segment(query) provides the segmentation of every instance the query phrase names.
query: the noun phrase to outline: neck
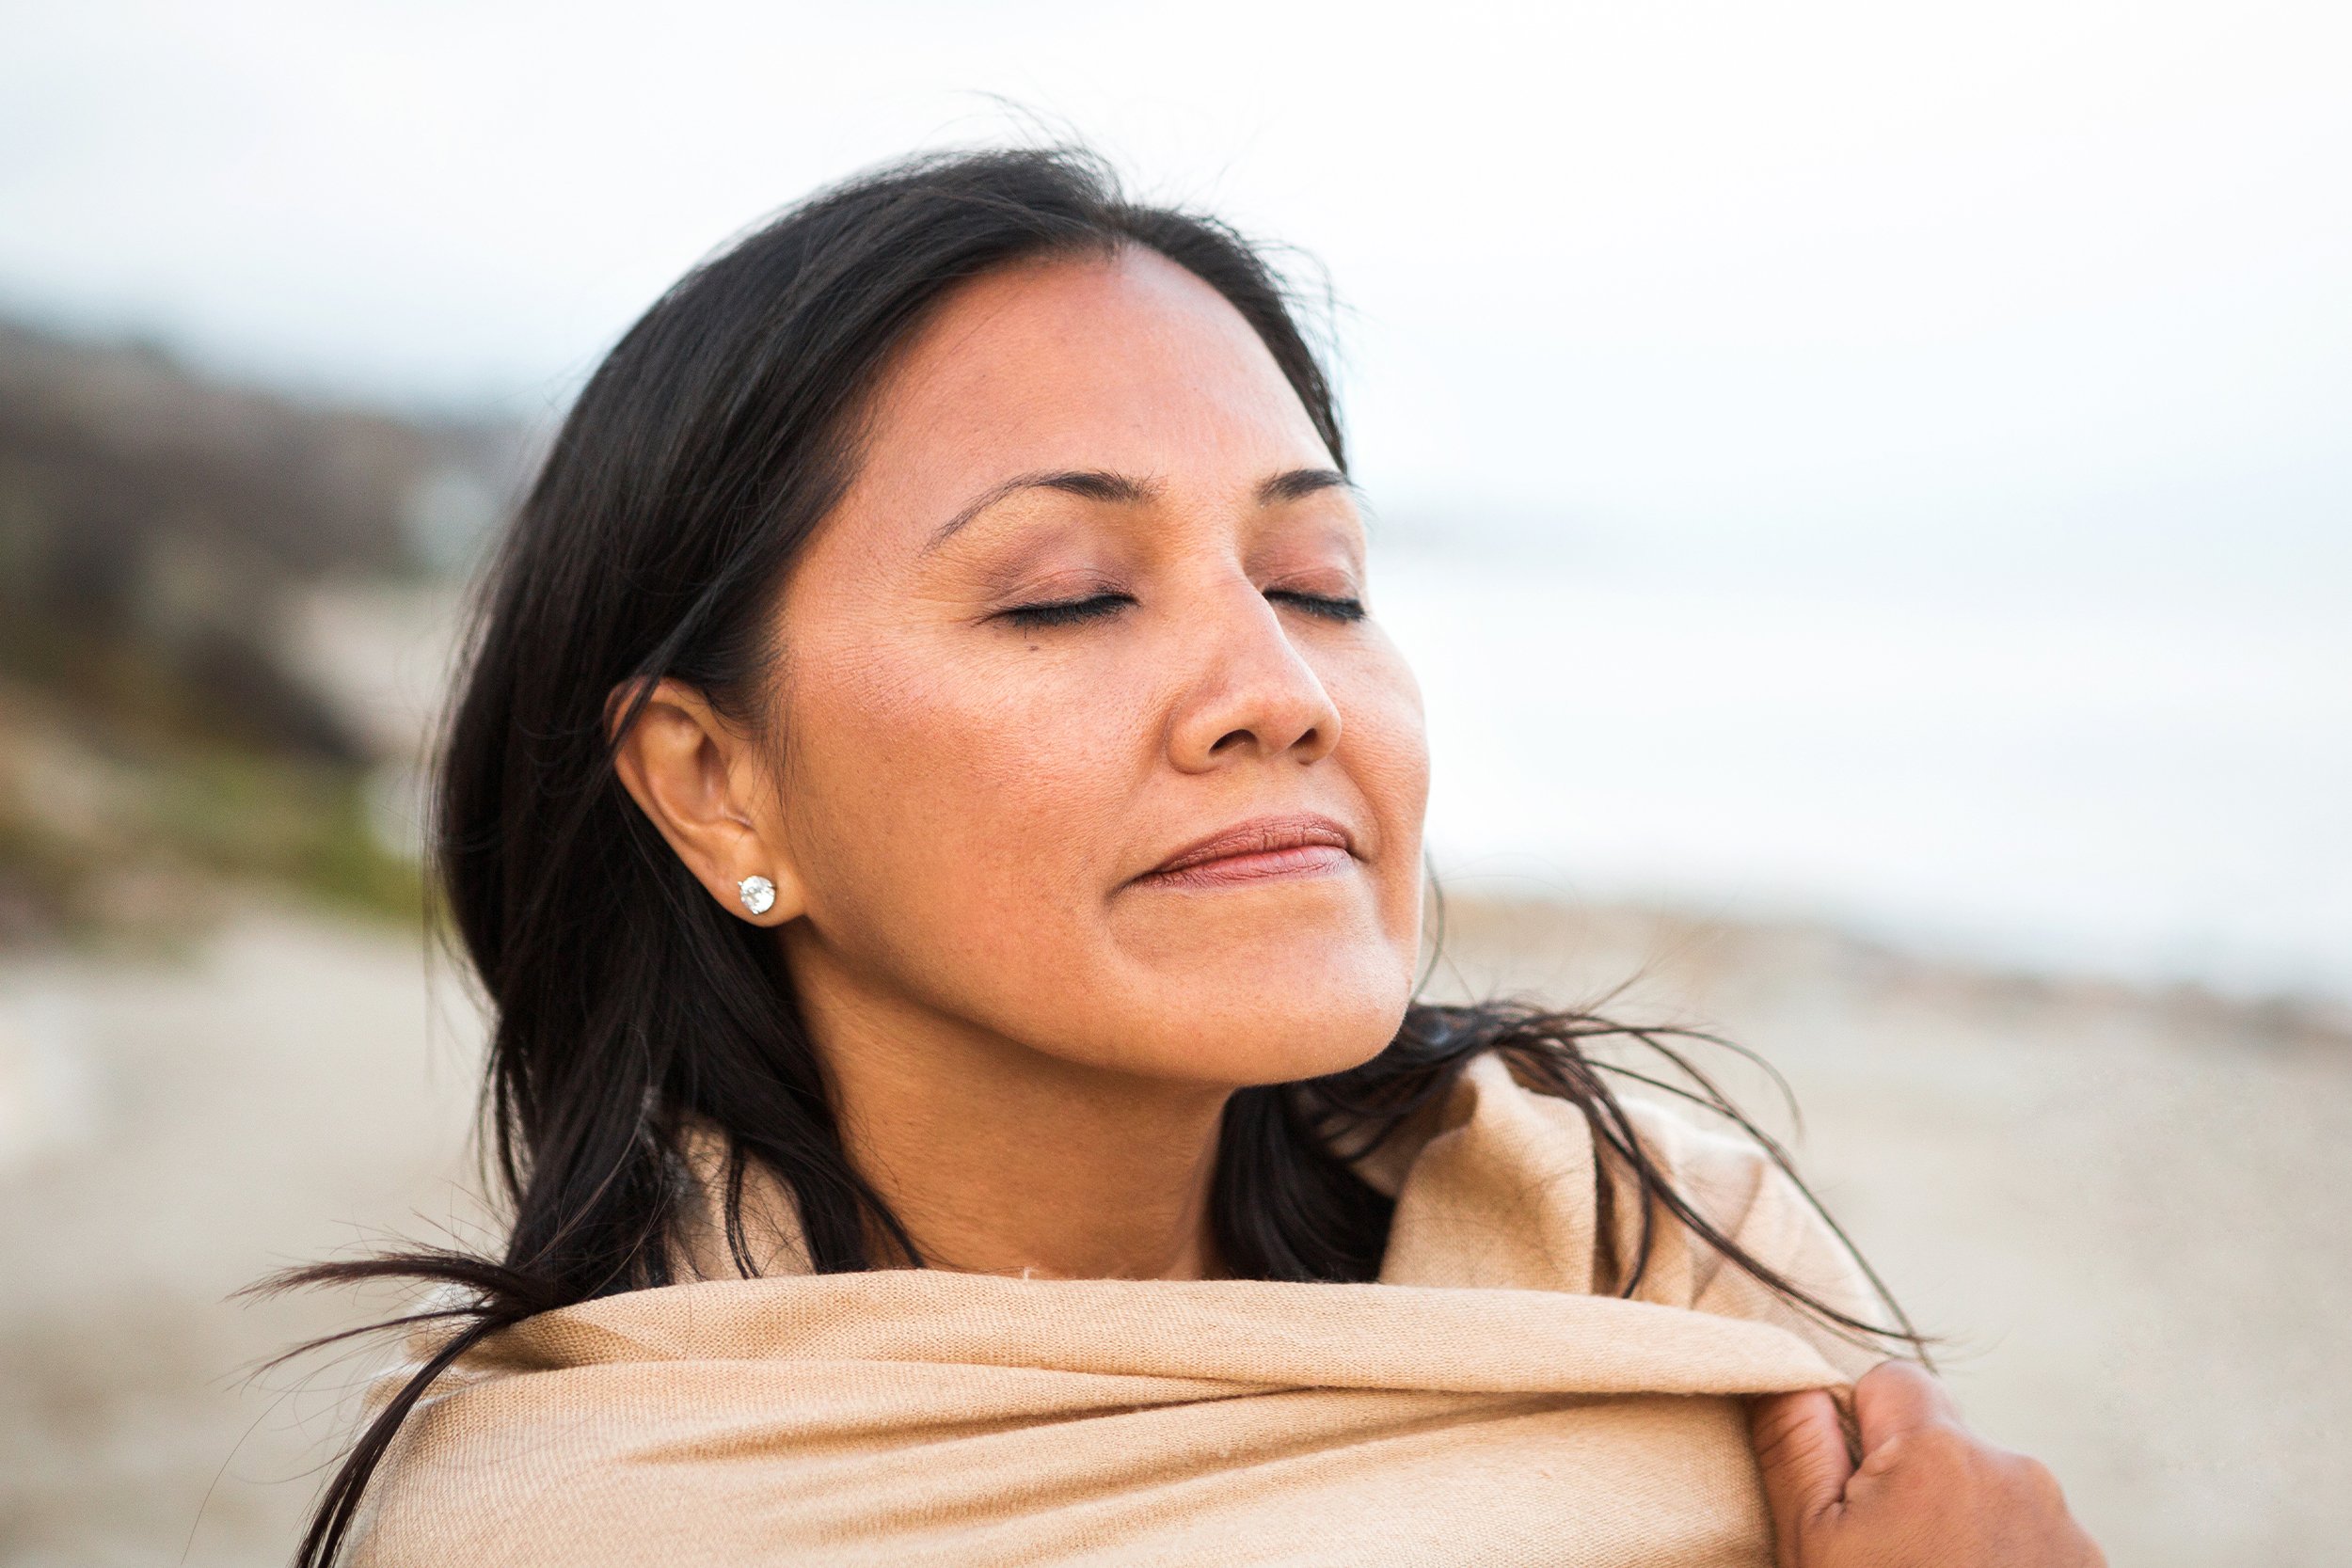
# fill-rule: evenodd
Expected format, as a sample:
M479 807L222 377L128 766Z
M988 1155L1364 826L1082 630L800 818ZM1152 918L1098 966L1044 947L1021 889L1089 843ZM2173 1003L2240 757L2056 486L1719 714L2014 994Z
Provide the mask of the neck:
M1052 1057L913 1006L848 992L823 965L795 964L802 1010L832 1077L849 1157L907 1228L927 1265L963 1271L1048 1277L1200 1279L1221 1273L1211 1229L1209 1201L1226 1088L1148 1079Z

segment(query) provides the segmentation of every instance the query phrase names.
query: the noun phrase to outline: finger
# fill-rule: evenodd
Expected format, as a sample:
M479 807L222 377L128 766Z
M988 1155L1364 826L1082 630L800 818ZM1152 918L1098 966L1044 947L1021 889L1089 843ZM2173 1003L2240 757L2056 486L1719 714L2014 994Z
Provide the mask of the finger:
M1902 1433L1933 1425L1960 1425L1961 1418L1957 1403L1940 1380L1912 1363L1892 1359L1870 1369L1853 1386L1853 1408L1865 1455Z
M1815 1389L1757 1399L1751 1408L1751 1433L1772 1516L1781 1562L1797 1561L1796 1543L1801 1529L1839 1503L1852 1466L1833 1398L1824 1390Z

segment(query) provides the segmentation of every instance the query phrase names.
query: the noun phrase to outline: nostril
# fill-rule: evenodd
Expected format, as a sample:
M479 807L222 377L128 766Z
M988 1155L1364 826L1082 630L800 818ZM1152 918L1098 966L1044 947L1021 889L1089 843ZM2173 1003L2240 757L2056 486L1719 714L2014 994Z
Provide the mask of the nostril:
M1261 731L1251 728L1237 728L1225 733L1210 748L1210 754L1216 754L1234 745L1248 747L1262 744ZM1297 750L1316 751L1322 748L1322 735L1319 725L1303 730L1280 749L1285 751Z

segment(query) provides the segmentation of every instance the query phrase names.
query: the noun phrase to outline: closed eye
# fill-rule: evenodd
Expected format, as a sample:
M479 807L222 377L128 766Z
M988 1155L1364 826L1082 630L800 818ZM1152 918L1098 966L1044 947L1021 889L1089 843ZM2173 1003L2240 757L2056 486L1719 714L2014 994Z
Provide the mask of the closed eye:
M1266 598L1289 601L1310 613L1339 622L1355 622L1364 618L1366 611L1360 600L1350 597L1321 595L1288 590L1273 590L1266 594Z
M1101 594L1086 597L1013 607L1001 612L1001 618L1013 626L1025 627L1065 626L1104 617L1136 601L1125 594ZM1360 600L1351 597L1315 594L1295 590L1271 590L1264 594L1267 599L1287 602L1307 612L1329 620L1344 623L1363 620L1366 612Z
M1136 602L1124 594L1100 594L1089 597L1013 607L1001 612L1002 618L1014 626L1027 627L1060 626L1094 619L1112 613L1120 606Z

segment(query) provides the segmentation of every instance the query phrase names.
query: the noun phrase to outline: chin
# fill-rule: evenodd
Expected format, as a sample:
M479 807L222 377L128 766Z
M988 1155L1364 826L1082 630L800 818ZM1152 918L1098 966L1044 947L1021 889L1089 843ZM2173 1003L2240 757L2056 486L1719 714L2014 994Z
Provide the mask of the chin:
M1219 923L1199 922L1146 962L1152 1011L1161 1022L1130 1037L1150 1040L1154 1071L1236 1086L1290 1082L1345 1071L1372 1059L1391 1043L1409 1003L1418 958L1418 929L1406 940L1388 928L1375 906L1359 894L1334 917L1317 910L1281 907L1281 899L1229 911Z
M1351 1069L1370 1060L1391 1043L1409 1001L1410 976L1385 948L1354 963L1343 962L1295 966L1287 974L1234 976L1212 987L1185 986L1161 1015L1161 1026L1131 1036L1153 1060L1136 1065L1156 1074L1239 1086L1296 1081Z

